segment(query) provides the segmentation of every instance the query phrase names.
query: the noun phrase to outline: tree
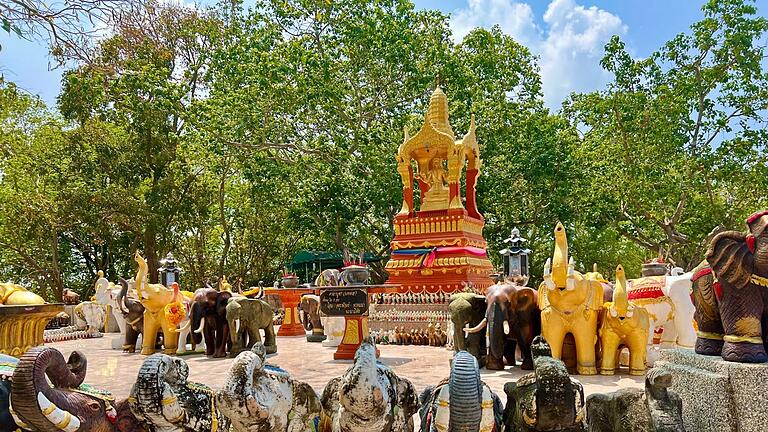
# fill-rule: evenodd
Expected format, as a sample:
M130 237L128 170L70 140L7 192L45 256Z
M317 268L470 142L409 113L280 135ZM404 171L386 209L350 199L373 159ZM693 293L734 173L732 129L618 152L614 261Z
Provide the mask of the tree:
M768 106L768 73L763 66L764 48L758 43L768 29L768 20L755 16L756 10L752 2L736 0L711 0L703 8L705 18L691 27L691 32L678 35L647 59L637 60L631 57L617 36L607 46L602 65L615 76L605 91L572 96L564 105L564 112L584 134L578 153L579 163L587 171L580 195L584 198L583 220L595 228L613 230L646 251L646 257L661 255L674 264L690 269L701 260L711 237L720 229L740 227L739 220L766 203L766 133L759 125Z

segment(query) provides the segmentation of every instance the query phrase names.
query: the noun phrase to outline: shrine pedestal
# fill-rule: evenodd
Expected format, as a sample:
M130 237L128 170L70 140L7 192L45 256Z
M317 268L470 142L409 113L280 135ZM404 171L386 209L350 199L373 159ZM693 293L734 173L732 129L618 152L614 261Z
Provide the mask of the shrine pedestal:
M752 432L765 431L768 424L768 364L754 364L727 362L718 356L708 356L700 355L689 349L670 349L661 351L660 358L654 366L665 368L673 374L673 384L671 388L679 394L683 402L683 418L686 430L701 432Z
M299 305L302 295L314 293L314 289L308 288L271 288L264 290L265 294L277 294L282 302L284 311L284 317L283 322L278 331L277 336L305 336L306 332L299 318Z
M353 360L356 352L363 340L370 336L368 324L368 318L365 316L347 316L345 319L345 329L343 338L341 343L334 354L334 360ZM375 356L380 357L380 352L377 347Z

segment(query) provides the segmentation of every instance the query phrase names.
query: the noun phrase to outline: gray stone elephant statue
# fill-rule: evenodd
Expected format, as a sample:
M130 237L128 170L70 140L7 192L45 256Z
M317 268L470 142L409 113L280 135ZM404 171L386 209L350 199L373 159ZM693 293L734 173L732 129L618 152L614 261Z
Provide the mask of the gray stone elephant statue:
M476 358L481 368L486 362L487 350L486 331L480 331L470 332L470 330L479 328L484 330L485 317L486 313L486 297L478 294L466 292L462 292L451 295L450 299L449 310L453 326L453 342L455 352L466 350Z
M324 432L413 432L413 416L418 410L418 401L415 388L409 380L398 377L393 370L376 360L376 348L370 339L366 339L360 346L355 355L353 366L340 377L334 378L326 385L321 398L323 413L320 430Z
M137 379L132 388L129 399L131 410L138 419L148 424L152 430L160 431L197 432L213 432L225 430L229 427L229 420L218 411L213 390L204 385L187 381L189 370L185 360L158 353L146 358L139 371Z
M534 361L534 371L519 378L516 383L512 382L505 384L504 389L507 396L507 402L504 415L506 426L505 431L512 432L556 431L567 432L585 432L585 408L583 387L579 381L570 378L565 365L561 360L553 358L550 346L542 336L536 336L530 348Z
M420 432L450 432L502 430L503 412L502 404L498 396L485 384L480 379L479 366L476 358L466 351L459 351L454 357L449 378L437 385L426 388L420 396L421 409L419 413L421 421Z
M257 342L262 341L260 330L264 330L264 344L267 354L277 353L276 337L273 324L273 312L270 305L263 300L240 297L233 297L226 306L226 318L229 324L232 347L231 353L233 357L244 349L250 349Z
M647 371L644 390L633 388L624 388L609 394L592 394L587 399L587 419L589 432L684 432L682 413L682 399L675 393L668 390L672 383L672 376L669 371L659 368L653 368Z
M122 347L123 351L132 353L135 352L137 346L141 347L139 339L143 331L143 319L145 308L137 298L134 292L132 296L129 288L132 283L120 277L121 288L117 296L116 302L120 313L122 315L124 322L123 328L120 329L123 336L123 342Z
M314 390L307 384L293 379L286 371L266 363L266 350L262 342L256 342L251 351L241 352L232 363L222 390L217 392L216 400L222 413L230 419L235 432L300 432L311 431L316 432L319 426L321 407L319 399Z

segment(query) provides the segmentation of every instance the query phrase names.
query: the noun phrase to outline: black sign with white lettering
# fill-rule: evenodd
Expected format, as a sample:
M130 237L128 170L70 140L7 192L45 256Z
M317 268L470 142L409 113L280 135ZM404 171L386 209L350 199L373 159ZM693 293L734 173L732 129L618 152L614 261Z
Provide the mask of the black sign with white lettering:
M328 316L336 316L367 315L369 304L367 291L363 289L344 288L338 289L327 289L322 291L320 295L320 308L321 312Z

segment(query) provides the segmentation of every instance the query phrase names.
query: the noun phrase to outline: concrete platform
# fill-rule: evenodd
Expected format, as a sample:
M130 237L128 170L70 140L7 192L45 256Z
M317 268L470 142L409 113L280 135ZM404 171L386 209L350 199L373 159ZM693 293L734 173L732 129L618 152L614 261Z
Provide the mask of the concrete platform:
M61 350L66 359L74 349L83 352L88 360L86 382L100 388L109 390L118 398L127 397L134 382L141 364L146 357L139 354L129 354L111 349L111 338L118 336L109 334L103 338L68 341L46 344ZM329 380L340 375L351 365L351 361L333 361L334 348L322 347L320 343L308 343L305 336L277 337L278 353L268 356L268 361L288 371L296 378L310 384L318 393L322 393L324 387ZM397 374L410 380L420 393L427 385L435 385L449 374L449 362L453 353L444 348L416 346L378 345L382 362L393 367ZM208 358L201 354L183 355L189 366L191 381L202 382L215 389L220 388L225 379L227 370L234 359L218 359ZM644 378L626 375L598 376L578 376L588 394L614 391L622 387L644 388ZM503 388L506 382L515 381L528 371L507 367L506 371L489 371L481 368L482 379L501 397L502 402L507 403ZM413 420L418 424L416 415Z

